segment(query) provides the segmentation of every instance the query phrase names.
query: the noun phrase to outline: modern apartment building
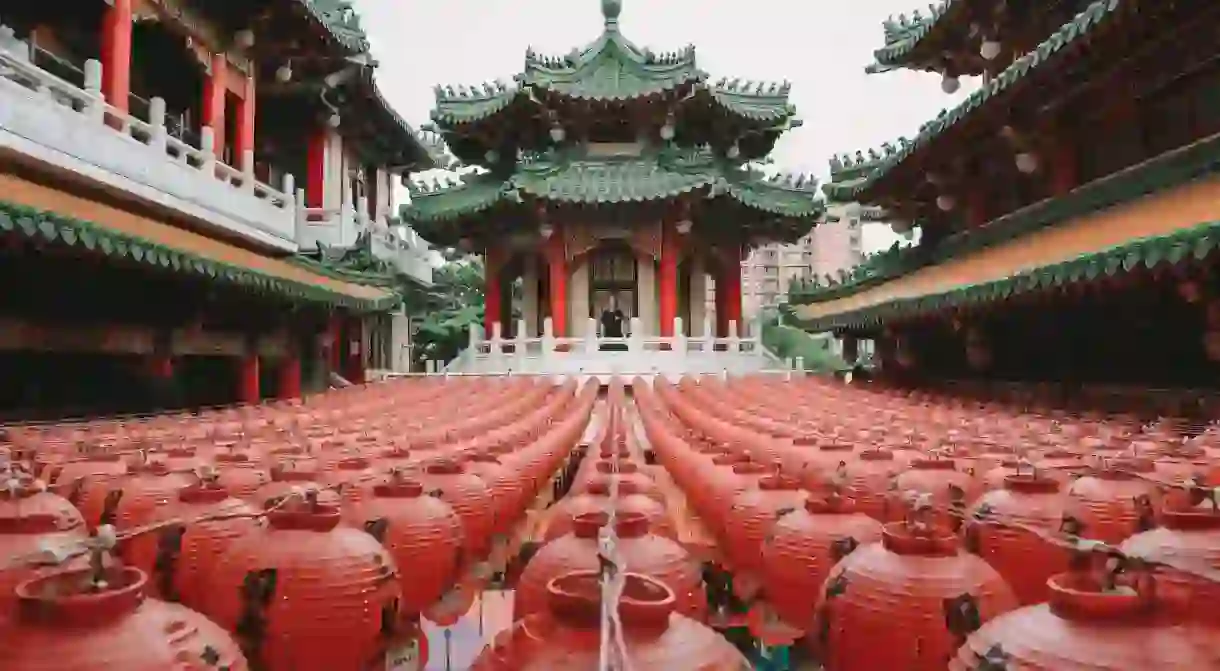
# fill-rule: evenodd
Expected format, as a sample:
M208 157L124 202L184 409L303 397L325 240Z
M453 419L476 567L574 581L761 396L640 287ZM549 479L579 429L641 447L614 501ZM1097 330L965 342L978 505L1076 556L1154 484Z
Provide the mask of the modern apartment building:
M783 303L786 299L789 285L792 279L832 274L853 267L862 261L864 254L862 236L863 222L872 220L862 215L862 208L857 204L831 202L823 221L795 244L767 244L754 249L741 265L743 314L747 322L765 308ZM707 314L714 315L714 284L709 281L706 296Z

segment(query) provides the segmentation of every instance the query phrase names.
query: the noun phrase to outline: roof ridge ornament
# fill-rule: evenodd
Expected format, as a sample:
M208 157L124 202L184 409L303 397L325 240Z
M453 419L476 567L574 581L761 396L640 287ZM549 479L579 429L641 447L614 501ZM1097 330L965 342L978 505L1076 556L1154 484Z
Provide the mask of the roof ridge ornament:
M601 8L605 23L605 27L607 31L617 31L618 19L622 9L622 0L601 0Z

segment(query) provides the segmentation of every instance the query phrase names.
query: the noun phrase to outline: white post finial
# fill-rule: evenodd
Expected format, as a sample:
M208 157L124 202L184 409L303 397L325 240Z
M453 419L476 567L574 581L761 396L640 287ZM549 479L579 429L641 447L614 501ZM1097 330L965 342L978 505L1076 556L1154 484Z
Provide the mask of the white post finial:
M598 320L591 317L586 320L585 339L585 348L586 352L594 352L598 351Z
M167 132L165 123L166 119L166 103L164 99L159 97L152 97L149 102L149 124L151 128L151 136L149 141L149 145L164 152L167 144Z

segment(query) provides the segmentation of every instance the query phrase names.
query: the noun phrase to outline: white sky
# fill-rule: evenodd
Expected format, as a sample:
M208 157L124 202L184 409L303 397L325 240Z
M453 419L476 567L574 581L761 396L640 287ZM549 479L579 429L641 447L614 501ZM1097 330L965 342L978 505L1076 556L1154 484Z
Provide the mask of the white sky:
M791 98L805 124L782 137L773 155L777 166L785 171L812 172L825 180L831 155L868 149L901 136L913 137L920 125L944 108L956 105L974 86L966 85L952 97L941 92L937 75L901 72L865 75L872 51L882 45L882 20L927 4L917 0L623 0L621 31L636 44L662 53L695 44L700 65L715 81L721 77L792 82ZM417 127L429 120L435 84L475 84L501 77L507 81L522 69L526 47L559 56L598 37L603 26L599 0L354 0L380 65L377 79L384 94L404 117ZM864 232L866 252L890 246L895 238L884 226L868 226Z

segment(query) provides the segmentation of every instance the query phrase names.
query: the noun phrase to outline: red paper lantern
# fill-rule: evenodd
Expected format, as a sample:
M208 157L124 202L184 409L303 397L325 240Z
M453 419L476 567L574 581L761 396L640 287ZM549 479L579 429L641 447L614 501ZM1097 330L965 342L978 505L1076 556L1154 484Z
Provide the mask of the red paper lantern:
M666 583L675 594L678 601L677 610L687 616L703 619L706 613L706 597L703 585L701 568L689 552L672 540L649 532L647 518L638 512L616 515L617 550L630 570L646 575ZM574 571L595 570L601 566L598 556L598 531L609 522L607 513L589 513L576 518L572 534L561 537L543 546L532 558L522 573L514 597L514 615L520 617L545 610L547 599L546 584L554 578Z
M221 668L244 671L250 668L233 638L220 627L188 608L147 597L145 574L134 568L115 568L101 576L105 586L99 588L90 569L55 573L23 583L17 588L18 616L13 626L0 630L0 657L5 671L43 671L60 669L78 671L202 671Z
M954 651L982 624L1018 606L1013 593L1002 577L979 557L961 551L956 536L941 527L899 523L887 525L883 531L883 542L861 547L837 564L827 578L818 607L816 634L827 671L857 671L867 669L901 669L905 671L941 671Z
M1020 603L1026 605L1044 602L1048 596L1047 579L1068 569L1070 556L1066 549L1048 540L1044 535L1060 535L1066 501L1057 481L1034 476L1010 475L1004 480L1004 487L984 494L973 506L964 530L963 538L966 549L982 557L1006 579Z
M1209 508L1162 511L1162 526L1130 537L1119 548L1124 554L1160 564L1191 567L1206 567L1214 571L1220 568L1220 513ZM1213 626L1220 626L1220 613L1215 606L1220 600L1220 583L1183 571L1161 565L1153 569L1156 587L1155 596L1161 608L1179 621L1191 620Z
M448 503L434 496L426 495L420 482L392 476L390 481L375 485L370 496L358 503L350 505L343 513L347 524L366 530L385 546L398 564L410 570L400 572L399 580L402 592L402 612L409 615L419 613L439 599L457 580L463 551L461 522Z
M472 664L471 671L596 671L599 667L601 605L598 571L582 571L556 577L547 584L548 609L527 617L499 636ZM750 668L746 659L729 643L713 630L693 620L677 614L675 595L664 583L640 574L627 573L619 607L626 661L632 669L676 671L739 671Z
M790 624L797 627L809 627L815 616L817 602L808 595L818 593L833 566L860 546L878 542L882 537L882 524L859 511L854 500L832 497L827 499L809 499L802 507L779 518L762 548L762 566L763 590L777 614Z
M0 490L0 629L4 626L16 599L14 590L18 584L60 568L84 568L84 558L76 558L67 566L54 567L39 563L38 558L48 547L65 551L81 548L88 535L85 524L78 510L62 497L44 490L41 483L28 478L21 478L16 488Z
M467 562L482 560L490 552L492 532L496 525L491 489L480 477L468 471L463 463L452 460L441 460L428 465L418 477L427 491L439 490L439 496L450 505L461 521Z
M289 504L267 515L268 525L242 537L230 547L211 573L206 613L228 629L237 633L247 657L267 671L335 671L339 669L361 669L381 659L399 644L399 583L393 558L369 533L341 525L339 508L315 503Z
M1151 462L1138 460L1128 463L1118 464L1094 474L1078 478L1067 488L1068 502L1067 514L1078 524L1077 533L1082 537L1117 545L1131 535L1154 528L1157 524L1161 495L1155 484L1140 475L1151 475L1153 468Z
M1178 626L1155 619L1152 596L1137 590L1101 590L1091 575L1063 574L1052 579L1049 586L1049 602L1019 609L991 620L970 636L949 663L948 671L975 671L979 669L1025 669L1033 671L1196 671L1220 668L1220 630L1213 627Z

